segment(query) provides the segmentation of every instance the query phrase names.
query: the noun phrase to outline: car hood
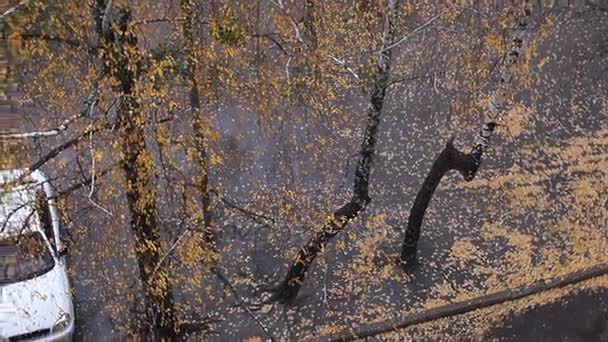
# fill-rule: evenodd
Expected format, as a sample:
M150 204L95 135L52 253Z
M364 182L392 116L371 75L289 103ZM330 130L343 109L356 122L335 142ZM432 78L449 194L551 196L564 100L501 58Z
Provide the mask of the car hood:
M74 318L69 282L62 263L56 263L55 267L43 275L24 281L6 285L0 287L0 336L9 337L45 329L51 329L56 322L63 314L67 313Z

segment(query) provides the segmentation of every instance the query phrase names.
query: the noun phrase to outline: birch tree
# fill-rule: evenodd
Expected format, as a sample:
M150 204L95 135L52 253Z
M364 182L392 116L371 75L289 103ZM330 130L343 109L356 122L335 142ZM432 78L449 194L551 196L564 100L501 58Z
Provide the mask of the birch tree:
M499 72L500 76L497 88L489 101L489 106L484 116L484 123L469 153L463 153L456 149L453 144L454 138L451 138L434 162L416 197L408 219L400 260L404 266L411 267L416 261L416 251L425 212L442 177L449 171L454 169L460 172L466 182L473 180L480 166L483 154L487 151L490 139L496 127L498 121L507 108L509 95L511 91L512 78L524 49L530 24L531 7L526 3L520 8L516 8L521 12L517 18L517 24L513 29L510 35L508 49L505 55Z

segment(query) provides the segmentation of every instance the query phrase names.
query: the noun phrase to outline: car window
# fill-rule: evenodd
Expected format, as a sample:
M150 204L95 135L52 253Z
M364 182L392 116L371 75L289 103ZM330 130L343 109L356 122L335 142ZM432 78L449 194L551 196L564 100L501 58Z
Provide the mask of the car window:
M48 202L45 194L41 188L36 191L36 209L40 219L40 223L45 235L49 241L53 249L56 251L57 249L52 223L52 219Z
M17 282L33 278L46 273L54 267L55 263L51 252L47 246L42 235L38 232L31 232L17 236L13 236L0 240L0 284L5 284Z

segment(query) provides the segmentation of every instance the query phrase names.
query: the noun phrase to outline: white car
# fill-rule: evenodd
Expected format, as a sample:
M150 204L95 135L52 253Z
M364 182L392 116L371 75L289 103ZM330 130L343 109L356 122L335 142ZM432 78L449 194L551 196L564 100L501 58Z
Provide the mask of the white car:
M62 241L62 226L59 213L55 204L53 188L46 177L39 171L24 176L24 170L0 171L0 341L71 341L74 330L74 311L70 284L66 268L66 248Z

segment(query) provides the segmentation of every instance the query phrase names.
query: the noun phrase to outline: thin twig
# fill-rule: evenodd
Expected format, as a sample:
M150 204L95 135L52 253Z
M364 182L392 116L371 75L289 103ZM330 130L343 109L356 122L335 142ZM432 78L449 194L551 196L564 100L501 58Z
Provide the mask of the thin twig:
M347 65L345 60L344 59L340 59L332 55L328 55L328 57L334 61L337 65L341 66L352 75L356 80L360 80L360 78L358 74L351 68Z
M389 50L399 45L408 39L413 35L419 32L427 27L435 21L442 15L448 11L444 10L430 19L426 22L412 31L407 34L399 40L396 42L378 51L377 52L377 53L381 53Z
M91 178L85 178L82 182L75 184L64 190L59 191L56 195L55 197L59 197L64 196L73 192L83 187L86 187L91 182ZM118 163L114 163L109 167L100 172L96 175L98 180L99 179L104 176L111 171L114 167L118 165ZM99 187L99 182L98 185Z
M30 1L31 0L23 0L18 4L9 9L2 14L0 16L0 22L3 22L6 17L9 16L18 10L22 7L26 6Z
M167 22L182 22L188 19L184 17L169 18L165 17L166 18L161 18L145 19L141 20L133 21L131 25L133 26L145 24L149 24ZM205 21L199 21L196 23L203 24L209 24Z
M281 0L277 2L270 0L268 1L277 8L288 18L294 29L295 37L298 42L302 44L304 44L304 42L299 29L296 22L295 21L289 14L286 10L284 5Z
M48 137L55 136L66 130L71 123L83 116L79 114L77 114L65 120L61 125L56 128L46 131L29 132L25 133L19 133L0 135L0 139L21 139L34 138Z
M70 124L74 121L82 117L81 113L74 115L64 121L61 125L56 128L46 131L40 131L23 133L19 133L0 135L0 139L20 139L35 138L56 136L61 132L67 129Z
M98 132L107 127L107 125L103 125L95 127L94 126L86 130L81 134L74 138L54 148L50 151L44 156L37 161L33 163L29 166L29 171L30 173L38 169L45 164L50 160L65 150L76 145L84 138L93 132ZM30 174L23 174L26 176Z
M51 35L43 33L33 32L27 32L20 35L20 38L24 40L35 40L37 39L49 42L55 42L65 44L69 46L74 48L86 50L87 52L92 53L96 52L98 48L97 46L84 46L80 41L73 39Z
M324 276L323 279L323 302L326 310L329 308L328 297L327 285L328 265L328 258L326 253L325 258Z
M109 216L113 217L114 215L111 211L105 208L96 202L91 198L88 198L88 199L91 204L105 213Z
M269 331L261 322L243 300L241 299L236 290L225 276L214 267L211 267L210 270L230 291L234 296L238 306L245 310L247 313L256 323L264 332L271 342L275 340Z
M84 132L78 136L54 148L45 155L35 162L30 165L19 177L4 184L4 186L9 187L19 183L23 181L27 177L44 165L49 161L62 152L76 145L85 137L91 132L98 132L108 128L111 125L107 124L96 126L90 125L88 129Z
M9 212L4 221L0 230L0 233L3 233L11 217L17 212L22 209L26 206L32 203L31 201L27 201L29 202L25 202L15 208Z
M95 172L96 160L93 143L93 134L91 131L90 136L90 143L91 163L91 184L88 196L90 200L93 195L94 193L95 183Z
M264 38L268 40L274 44L278 47L280 51L286 55L290 55L289 54L283 46L278 40L273 37L272 38L272 33L267 33L269 34L252 34L251 37L255 38L259 37L260 38Z
M285 69L287 84L290 84L290 75L289 66L292 60L293 56L289 56L287 61L285 65Z
M423 77L418 75L414 75L412 76L404 77L392 80L389 81L388 87L401 83L416 80L417 80Z
M101 32L103 36L107 38L110 36L111 32L111 24L112 19L111 16L112 8L112 4L113 0L108 0L108 1L103 12L103 16L101 22Z
M99 209L103 211L110 216L114 216L112 212L99 204L93 199L93 197L95 190L95 173L96 159L94 151L93 140L93 132L90 132L90 141L91 163L91 185L89 191L88 198L89 202Z
M149 279L153 279L153 278L155 274L165 261L177 247L185 236L192 231L191 228L186 228L180 235L168 250L164 254L156 265L152 272L148 278Z
M29 224L32 217L36 212L36 209L32 209L28 214L25 219L22 225L20 230L17 235L19 238L24 235L22 234L26 231L24 230L29 227Z
M243 208L235 203L227 199L215 189L210 190L210 192L215 194L218 198L221 201L229 207L233 209L237 210L247 215L252 217L255 222L261 224L266 223L261 221L258 219L263 219L269 221L274 224L275 222L273 218L266 215L257 213L247 209Z

